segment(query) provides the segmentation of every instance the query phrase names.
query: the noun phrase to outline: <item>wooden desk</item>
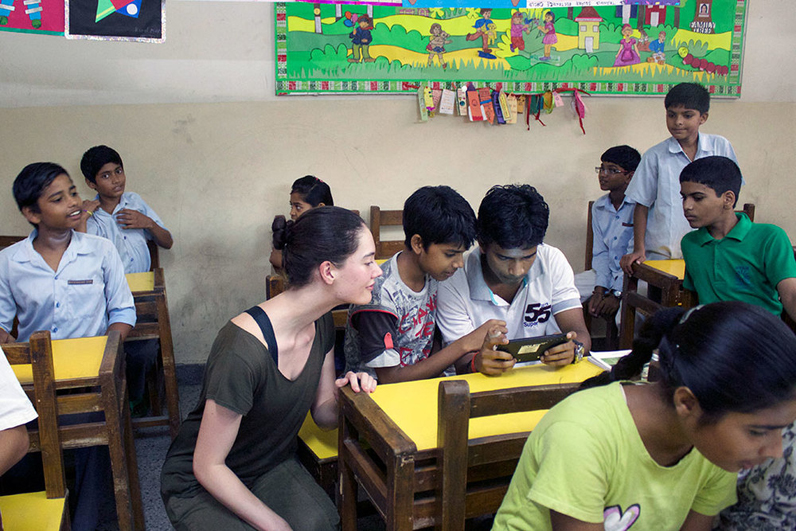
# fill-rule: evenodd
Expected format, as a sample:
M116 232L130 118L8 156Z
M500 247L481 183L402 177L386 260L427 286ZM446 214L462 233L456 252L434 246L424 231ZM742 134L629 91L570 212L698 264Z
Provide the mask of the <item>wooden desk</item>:
M70 425L58 425L62 448L69 449L108 445L113 475L114 491L120 530L125 531L144 528L144 521L135 449L133 439L125 375L124 355L119 343L118 332L111 334L111 339L105 336L51 341L59 415L104 412L104 420ZM29 365L11 365L28 396L33 396L32 370ZM38 439L36 432L31 430L32 446L37 447ZM13 343L3 346L9 356L13 356ZM67 389L75 390L67 395L63 393Z
M681 259L676 260L649 260L642 263L634 263L632 276L625 275L622 299L623 303L620 330L620 349L632 348L632 344L635 328L635 315L637 310L650 315L662 308L677 306L681 304L691 305L689 295L684 296L682 285L685 272L685 262ZM638 281L644 281L649 285L646 297L638 293Z
M440 524L441 506L433 494L440 481L437 470L441 454L437 445L438 406L437 397L440 378L379 386L373 394L354 393L347 387L340 392L341 411L338 443L341 502L340 507L343 531L356 530L356 505L358 484L362 486L387 524L387 530L409 530ZM467 380L472 392L536 385L559 384L577 385L582 381L601 372L593 363L584 362L557 370L543 365L518 368L498 377L489 377L479 374L458 375L444 380ZM509 434L518 434L525 439L545 411L533 411L472 420L469 427L470 452L491 452L484 443ZM468 480L486 482L497 477L512 476L517 458L501 459L502 455L488 455L489 465L469 469Z
M157 268L150 272L126 274L126 278L135 300L137 319L136 326L127 337L127 341L136 341L154 339L159 340L159 355L155 369L148 379L150 406L154 415L133 420L133 424L137 427L168 426L172 440L177 434L180 423L179 397L172 337L163 269ZM167 415L162 415L163 405L161 388L164 392Z

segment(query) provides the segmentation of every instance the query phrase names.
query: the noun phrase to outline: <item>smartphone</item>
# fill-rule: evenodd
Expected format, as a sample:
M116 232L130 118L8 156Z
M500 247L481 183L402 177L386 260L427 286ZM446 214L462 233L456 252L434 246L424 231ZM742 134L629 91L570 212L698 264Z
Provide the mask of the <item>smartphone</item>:
M497 349L511 354L520 362L538 361L545 351L552 347L568 342L566 335L562 333L544 336L511 340L508 344L502 345L498 345Z

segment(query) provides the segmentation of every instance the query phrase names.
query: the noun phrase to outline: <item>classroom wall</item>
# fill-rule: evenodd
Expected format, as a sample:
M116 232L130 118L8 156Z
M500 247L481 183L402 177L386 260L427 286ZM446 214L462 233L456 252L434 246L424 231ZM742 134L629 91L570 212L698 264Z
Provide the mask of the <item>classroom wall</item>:
M82 196L90 197L79 170L80 155L89 147L102 142L117 148L124 158L129 190L139 192L161 216L175 238L174 249L160 253L166 273L177 362L192 363L205 360L216 332L227 319L263 299L272 215L288 212L289 183L308 172L330 183L337 204L368 213L370 204L399 209L407 195L423 184L448 184L458 189L476 209L485 191L495 183L527 182L537 187L552 207L547 242L563 249L576 272L583 269L587 201L601 194L593 170L605 148L626 142L643 151L666 137L662 98L590 97L583 136L571 111L565 107L544 118L547 128L537 124L493 127L444 116L419 124L413 97L273 97L273 24L270 6L259 3L195 2L171 1L167 10L167 44L68 41L54 37L0 33L0 101L1 179L8 193L0 194L0 234L25 234L29 229L9 194L12 180L26 163L48 159L63 164L78 182ZM732 140L747 181L740 200L756 202L758 221L777 223L796 236L796 220L791 207L796 188L790 169L795 167L796 80L790 51L796 48L796 12L784 9L788 0L755 0L749 8L743 99L736 101L714 101L704 132L721 134Z

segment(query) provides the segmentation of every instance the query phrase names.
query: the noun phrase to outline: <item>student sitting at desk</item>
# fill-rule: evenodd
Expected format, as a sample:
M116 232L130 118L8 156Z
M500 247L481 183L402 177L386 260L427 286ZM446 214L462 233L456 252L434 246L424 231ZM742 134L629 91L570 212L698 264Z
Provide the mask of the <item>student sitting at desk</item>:
M685 216L692 228L699 229L685 235L682 240L682 248L686 267L683 287L696 292L700 303L706 303L725 300L740 300L761 306L778 316L785 310L792 319L796 319L796 264L792 246L787 234L778 226L751 222L746 214L734 212L741 186L741 172L736 163L729 158L716 156L697 160L685 167L680 176L682 203Z
M131 192L125 192L126 178L122 160L118 152L107 146L102 145L91 148L85 152L81 160L81 170L88 186L97 192L97 196L92 200L83 201L83 208L89 215L85 220L85 226L78 229L88 233L106 238L113 242L122 259L125 273L149 272L151 264L147 240L154 240L159 247L170 249L173 244L172 236L164 226L160 218L138 194Z
M759 307L735 301L715 303L683 313L681 307L662 310L646 322L641 337L634 342L633 365L615 366L612 376L618 381L635 375L657 347L660 363L660 379L654 383L615 382L576 393L552 408L531 433L493 527L494 531L512 530L599 531L628 529L710 531L714 515L734 502L736 473L782 455L782 429L796 420L796 337L783 322Z
M594 168L598 175L600 188L608 192L592 204L592 225L593 239L592 270L578 274L575 278L576 284L587 309L592 316L602 316L609 319L616 317L620 305L624 276L619 262L632 246L634 204L625 198L625 191L632 178L640 160L640 155L636 149L626 145L611 147L601 155L601 166Z
M25 342L35 330L50 330L52 339L61 339L104 335L113 330L118 330L123 340L135 324L136 314L132 294L126 280L121 259L113 244L107 239L75 231L85 215L74 183L62 167L52 163L34 163L25 167L15 179L13 186L14 197L22 214L34 228L28 238L0 251L0 344L16 340L10 334L15 315L19 319L18 341ZM72 527L76 531L96 528L98 516L98 496L102 491L101 483L111 474L106 450L94 447L76 451L77 486L74 493L77 501ZM144 368L129 360L127 368L128 375Z
M488 337L477 354L471 358L471 370L490 374L499 374L513 367L516 361L511 354L493 349L499 344L507 343L509 339L529 338L563 332L568 333L569 341L546 351L540 360L554 366L563 366L580 360L591 345L589 334L585 326L579 294L575 286L573 270L561 251L543 243L548 224L549 209L542 196L530 185L494 186L488 191L479 208L477 222L478 247L464 257L464 267L439 287L438 306L438 323L444 340L449 343L465 336L492 318L504 322L499 326L492 326Z
M325 206L335 206L329 185L315 176L308 175L294 181L290 193L290 216L292 221L296 221L302 214L314 208ZM279 273L283 270L281 243L276 236L283 234L286 222L284 216L280 215L275 217L272 223L273 241L273 247L269 260L275 273Z
M340 207L320 207L300 217L287 231L284 262L289 281L289 289L233 318L219 331L207 362L199 404L187 417L169 451L163 468L161 491L169 518L177 530L240 530L253 528L275 530L335 530L339 520L335 505L296 459L297 434L309 410L318 426L328 429L337 426L338 407L335 389L350 384L353 390L369 392L375 388L375 380L367 374L350 372L335 381L333 352L334 330L330 310L341 303L364 304L370 300L374 283L382 272L374 260L375 248L372 236L359 216Z
M381 384L437 377L466 355L482 346L488 327L499 323L491 321L437 352L431 353L436 319L438 284L450 277L463 266L463 254L475 240L475 214L466 200L449 186L426 186L413 193L406 201L403 208L403 224L406 247L381 266L384 274L376 282L370 304L350 307L345 346L348 371L363 366L374 370Z

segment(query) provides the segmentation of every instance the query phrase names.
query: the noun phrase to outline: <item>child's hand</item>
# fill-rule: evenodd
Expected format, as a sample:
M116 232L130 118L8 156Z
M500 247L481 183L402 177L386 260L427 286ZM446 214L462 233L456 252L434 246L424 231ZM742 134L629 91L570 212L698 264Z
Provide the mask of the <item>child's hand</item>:
M117 223L124 229L150 229L154 224L153 220L139 211L128 209L122 209L116 216Z
M575 350L576 346L573 341L577 336L576 332L567 332L567 337L568 341L564 344L558 345L549 349L540 357L540 361L545 364L553 366L562 366L571 364L575 357Z
M497 333L495 337L508 332L505 321L490 319L472 332L459 339L462 343L465 352L470 352L479 350L484 343L485 337L490 333Z
M354 392L358 392L362 391L369 394L375 390L377 382L372 376L364 372L355 373L349 370L342 378L336 379L335 384L337 388L342 388L349 384Z
M505 335L506 331L505 327L493 326L488 332L485 337L480 351L476 353L474 365L477 370L486 375L499 375L513 367L517 361L510 353L494 349L497 345L509 343L508 339Z
M600 316L606 318L614 317L620 306L620 299L610 294L609 295L603 296L593 308L590 301L589 309L592 316Z
M2 329L0 329L0 344L11 343L15 342L15 338L9 333L6 331Z
M620 266L625 273L631 276L633 275L632 266L636 263L643 263L645 260L645 250L641 250L623 256L620 260Z
M84 200L82 204L82 211L93 214L100 206L100 200Z

